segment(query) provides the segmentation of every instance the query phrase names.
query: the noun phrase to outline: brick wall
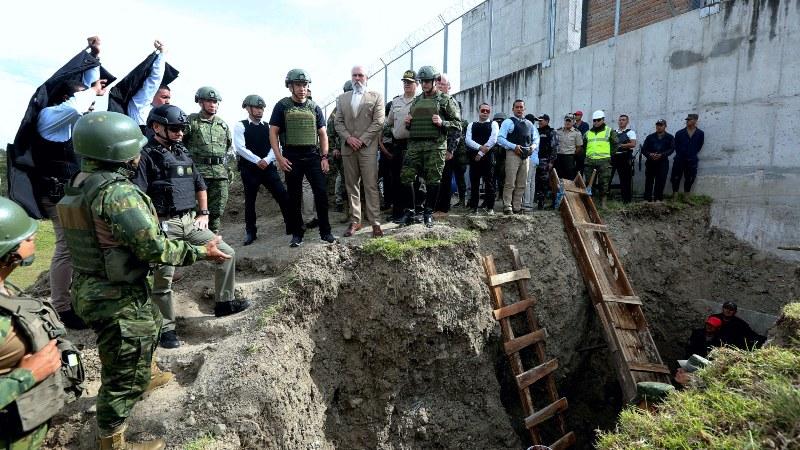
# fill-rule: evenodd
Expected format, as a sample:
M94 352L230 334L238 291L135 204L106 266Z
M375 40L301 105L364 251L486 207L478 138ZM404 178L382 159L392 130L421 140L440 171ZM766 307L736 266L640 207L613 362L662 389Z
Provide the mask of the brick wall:
M621 0L620 34L644 27L650 24L665 20L693 9L693 4L699 3L695 0ZM614 37L614 21L616 0L587 0L584 4L584 45L590 45Z

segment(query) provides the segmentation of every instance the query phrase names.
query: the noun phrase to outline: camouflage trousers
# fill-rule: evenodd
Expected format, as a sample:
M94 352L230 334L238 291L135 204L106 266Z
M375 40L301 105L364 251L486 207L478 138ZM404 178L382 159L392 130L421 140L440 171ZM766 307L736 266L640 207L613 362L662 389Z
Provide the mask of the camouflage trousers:
M594 197L603 198L606 194L606 190L610 182L611 168L611 158L593 159L587 158L585 161L584 172L586 176L587 182L594 170L597 171L592 187L592 193Z
M207 190L209 217L209 229L216 233L220 232L221 224L221 219L225 209L229 196L229 179L205 179Z
M101 364L101 384L97 397L97 425L102 430L110 430L124 423L150 383L151 361L158 341L162 318L159 311L150 300L148 283L145 279L136 284L110 284L105 280L82 274L74 275L72 290L74 311L94 330Z
M445 160L446 148L440 148L438 144L432 145L425 141L413 141L409 141L400 176L400 180L403 185L410 185L414 182L416 175L424 179L427 186L438 185L441 180L442 174L445 164Z
M12 440L0 437L0 450L38 450L42 448L44 443L48 428L47 424L43 424L29 433L22 437Z

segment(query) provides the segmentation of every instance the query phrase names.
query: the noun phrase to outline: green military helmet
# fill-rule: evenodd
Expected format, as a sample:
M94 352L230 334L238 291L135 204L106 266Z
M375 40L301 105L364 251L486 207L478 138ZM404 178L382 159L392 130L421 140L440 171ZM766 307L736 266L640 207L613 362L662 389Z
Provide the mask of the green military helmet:
M264 108L267 106L263 98L258 95L252 94L245 97L245 98L242 104L242 108L249 106L251 107Z
M307 73L302 69L293 69L288 72L286 76L285 83L286 87L289 87L290 84L295 81L304 81L311 84L311 80Z
M343 87L343 91L346 92L353 91L353 84L351 80L348 80L344 83Z
M84 115L77 122L73 131L73 143L74 149L77 154L90 159L112 162L126 162L138 156L143 146L147 143L147 139L143 136L139 127L134 120L127 116L116 112L101 111Z
M417 78L422 81L423 80L438 80L441 76L440 72L433 66L422 66L417 73Z
M196 91L195 98L195 104L201 100L215 100L221 102L222 100L221 95L218 90L212 87L208 86L203 86Z
M30 218L23 208L8 198L0 197L0 258L4 257L10 252L18 247L20 243L35 233L38 227L38 222Z

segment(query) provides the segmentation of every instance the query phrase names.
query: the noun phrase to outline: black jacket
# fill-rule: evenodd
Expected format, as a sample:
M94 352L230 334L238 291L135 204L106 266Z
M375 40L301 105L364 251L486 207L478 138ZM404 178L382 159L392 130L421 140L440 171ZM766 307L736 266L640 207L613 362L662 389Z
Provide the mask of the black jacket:
M116 112L128 115L128 105L133 97L142 87L145 81L151 72L153 63L158 54L153 52L110 90L108 102L108 111ZM161 85L168 85L178 77L179 71L177 70L168 63L165 63L165 70Z

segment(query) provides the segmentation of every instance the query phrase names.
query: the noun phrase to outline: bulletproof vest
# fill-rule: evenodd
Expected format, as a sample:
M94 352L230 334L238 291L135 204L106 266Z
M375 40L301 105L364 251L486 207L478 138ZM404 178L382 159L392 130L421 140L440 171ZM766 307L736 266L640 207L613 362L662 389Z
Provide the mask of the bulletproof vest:
M242 121L244 128L245 147L257 156L264 159L268 154L271 148L269 140L269 126L265 121L257 125L252 123L246 119Z
M307 100L302 106L298 106L288 97L282 100L285 107L285 145L303 147L316 146L318 137L316 123L316 105L311 100Z
M15 401L0 410L0 436L14 438L19 437L43 424L58 412L66 403L74 400L83 393L84 371L81 354L71 342L65 339L67 332L50 303L31 298L9 297L0 295L0 313L10 316L15 330L24 342L26 353L34 353L40 351L54 338L57 342L57 346L61 352L61 369L19 396ZM0 344L0 354L4 350Z
M488 141L491 136L492 122L472 122L471 133L472 140L481 145L485 145Z
M32 148L32 156L35 167L36 174L41 177L54 178L61 180L68 180L74 175L79 172L80 167L78 158L73 149L72 139L64 142L56 142L45 139L36 132Z
M519 145L523 147L530 147L532 144L532 139L531 135L532 129L532 125L528 120L524 119L521 120L516 117L510 117L514 125L514 130L510 133L507 136L508 141L516 145Z
M103 190L115 183L129 181L124 176L111 172L96 172L91 174L77 187L70 185L65 188L66 195L57 205L58 212L64 232L74 271L78 273L104 278L112 282L132 283L145 277L149 271L149 265L124 248L115 240L109 227L104 220L96 216L92 208L94 201Z
M196 198L193 161L188 154L188 150L181 144L175 144L172 150L166 148L157 142L152 141L142 149L149 156L155 167L155 177L149 181L146 193L150 197L159 216L171 216L196 208Z
M441 136L441 130L432 121L432 116L439 113L439 105L437 99L433 97L427 98L421 94L411 107L411 115L412 117L410 129L410 137L413 139L422 139L437 138Z
M632 158L633 149L623 149L618 147L615 157L621 160L625 158ZM629 129L625 129L617 134L618 144L626 144L631 141L628 135Z
M191 151L194 156L223 158L227 155L228 145L228 125L216 116L210 122L202 119L199 113L189 114L190 132L188 138L184 143Z
M543 128L539 128L538 130L540 138L538 155L540 160L548 159L554 156L553 154L552 141L555 130L548 126Z

